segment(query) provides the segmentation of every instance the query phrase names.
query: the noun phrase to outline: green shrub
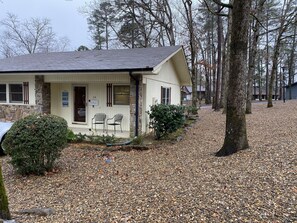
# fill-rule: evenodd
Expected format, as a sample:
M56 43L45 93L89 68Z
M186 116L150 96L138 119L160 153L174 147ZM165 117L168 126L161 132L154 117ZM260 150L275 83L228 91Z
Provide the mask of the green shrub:
M116 142L116 139L114 135L103 135L101 136L97 135L93 135L91 136L87 136L87 137L89 140L91 144L99 144L114 143Z
M182 127L185 121L184 113L185 109L184 106L172 105L157 104L150 107L150 111L146 112L149 114L150 122L151 126L154 130L155 135L157 139L159 139L163 137L169 133L175 132L178 128Z
M187 106L186 109L187 115L197 115L198 113L198 108L194 106Z
M79 133L75 135L75 141L73 142L83 142L87 140L87 135L86 134L82 134L80 131Z
M77 141L77 137L71 129L68 129L67 132L67 141L70 142L76 142Z
M21 119L15 122L7 134L3 143L7 154L11 156L11 163L18 172L24 175L31 174L35 174L40 175L45 173L45 171L52 171L55 160L60 157L62 149L66 146L67 140L67 123L63 118L52 115L30 115L23 119Z
M138 136L134 138L133 137L132 144L135 145L143 145L145 136L144 135L140 135Z
M76 134L70 129L68 129L67 132L67 141L70 143L78 143L86 141L88 138L89 137L85 134L80 133L80 132L77 134Z

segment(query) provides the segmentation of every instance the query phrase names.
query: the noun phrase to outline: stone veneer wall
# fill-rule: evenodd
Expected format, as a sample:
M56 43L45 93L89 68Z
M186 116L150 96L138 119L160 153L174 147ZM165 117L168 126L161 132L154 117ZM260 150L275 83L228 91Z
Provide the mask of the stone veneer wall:
M36 75L35 78L35 93L36 105L39 113L48 114L50 114L50 99L51 101L50 94L50 84L48 83L44 83L44 76L42 75Z
M134 137L135 135L135 131L136 125L135 127L136 119L136 82L131 76L130 78L130 137ZM142 117L143 97L143 91L142 76L138 75L140 76L135 76L139 81L139 101L138 120L138 135L141 135L142 133Z
M29 115L30 114L37 113L38 111L37 106L33 105L15 105L5 104L1 105L0 106L0 121L15 121L19 119L23 118Z

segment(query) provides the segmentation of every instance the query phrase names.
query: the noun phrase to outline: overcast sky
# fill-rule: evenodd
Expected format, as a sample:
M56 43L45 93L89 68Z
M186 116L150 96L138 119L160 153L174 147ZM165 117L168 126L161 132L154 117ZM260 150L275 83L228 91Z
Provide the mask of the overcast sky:
M53 30L57 35L59 37L67 36L70 40L70 46L69 50L75 50L81 45L92 46L92 42L90 36L88 32L86 17L78 11L79 8L85 6L86 3L91 2L91 0L0 0L0 19L5 18L8 12L17 15L19 19L41 18L46 18L50 19Z

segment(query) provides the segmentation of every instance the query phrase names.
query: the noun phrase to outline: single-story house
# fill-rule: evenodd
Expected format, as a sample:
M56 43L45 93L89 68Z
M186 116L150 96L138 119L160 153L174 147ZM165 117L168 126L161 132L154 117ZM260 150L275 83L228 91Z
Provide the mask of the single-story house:
M176 104L181 104L181 87L185 85L191 85L191 80L184 52L182 45L168 47L105 50L67 52L39 53L0 59L0 119L4 120L13 121L32 113L48 113L60 116L66 119L70 128L90 129L92 125L92 119L96 113L105 113L109 119L118 113L123 114L122 130L131 136L137 136L148 131L149 122L147 112L151 106L157 103Z

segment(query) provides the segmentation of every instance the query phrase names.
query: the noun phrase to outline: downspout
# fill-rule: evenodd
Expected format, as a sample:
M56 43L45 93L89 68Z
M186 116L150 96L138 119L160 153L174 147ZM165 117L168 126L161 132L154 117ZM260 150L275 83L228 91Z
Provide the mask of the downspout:
M132 74L132 71L129 71L129 75L134 81L135 79L136 85L136 106L135 110L137 111L135 111L136 115L135 113L136 118L135 121L135 136L138 137L139 131L138 133L139 121L139 79L134 77Z

